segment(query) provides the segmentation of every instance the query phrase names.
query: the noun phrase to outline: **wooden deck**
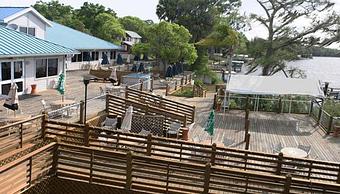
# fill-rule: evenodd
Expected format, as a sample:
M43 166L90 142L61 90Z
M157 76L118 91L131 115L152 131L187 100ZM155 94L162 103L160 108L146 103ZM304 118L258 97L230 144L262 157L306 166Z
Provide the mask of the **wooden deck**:
M273 146L280 142L287 147L296 147L300 144L307 145L311 145L312 149L310 157L317 160L332 161L338 162L340 159L340 137L338 138L326 135L319 127L315 126L315 121L307 115L284 114L257 112L250 112L250 127L249 131L251 135L250 142L250 150L271 153L273 153ZM244 137L244 121L245 111L233 111L235 110L224 113L217 113L215 117L215 134L213 138L213 142L218 142L222 143L224 138L234 139L235 144L231 147L243 149L245 148ZM203 130L209 114L212 109L213 98L212 94L208 94L208 98L192 98L180 99L176 97L171 98L186 103L191 104L196 106L196 115L195 124L189 135L190 138L197 136L201 136L205 139L210 139L210 136ZM298 123L299 132L297 129L296 123Z

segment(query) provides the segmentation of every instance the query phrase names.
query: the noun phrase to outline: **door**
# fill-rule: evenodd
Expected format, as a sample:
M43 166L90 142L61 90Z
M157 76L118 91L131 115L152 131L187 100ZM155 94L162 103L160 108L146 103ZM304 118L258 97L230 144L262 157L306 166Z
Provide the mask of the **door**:
M4 61L0 63L1 65L0 69L1 73L1 77L0 86L1 94L6 95L7 95L10 89L11 84L14 82L17 84L18 88L18 94L23 94L24 76L23 61Z

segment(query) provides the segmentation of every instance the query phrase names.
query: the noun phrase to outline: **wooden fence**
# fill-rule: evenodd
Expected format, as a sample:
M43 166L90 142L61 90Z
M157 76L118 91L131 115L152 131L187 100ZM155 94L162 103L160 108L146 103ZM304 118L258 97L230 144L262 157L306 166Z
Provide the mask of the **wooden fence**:
M17 193L21 192L37 183L42 179L50 175L55 171L54 168L56 164L54 162L54 158L56 153L56 143L51 143L28 154L20 158L1 167L0 168L0 193Z
M285 157L281 154L272 154L221 147L216 147L216 144L211 145L197 144L189 142L152 136L146 136L130 133L125 133L118 131L112 131L99 128L91 127L78 124L71 124L48 120L46 123L46 137L55 138L59 138L61 142L83 146L88 146L102 149L120 151L132 151L139 154L149 156L154 156L158 158L169 159L179 162L186 162L200 164L205 164L209 161L213 166L220 167L225 167L244 171L250 171L256 173L263 173L284 176L290 174L294 177L311 180L324 181L340 184L340 163L332 162L328 162L316 160ZM99 134L104 131L107 134Z
M32 143L36 140L41 138L42 136L41 131L42 133L42 126L44 115L40 115L29 119L4 126L0 127L0 153L3 154L19 148L23 148L26 144Z
M189 123L193 123L195 119L195 106L191 106L186 104L181 103L154 95L150 94L149 93L136 90L129 88L127 88L126 93L126 99L135 102L141 103L149 106L150 107L157 108L170 113L174 113L182 115L185 115L187 118L187 122Z
M191 163L185 163L157 157L144 156L130 152L126 153L66 144L62 143L52 143L18 160L0 168L1 188L0 186L1 193L14 193L29 189L40 181L52 177L86 183L92 185L101 185L118 189L123 189L128 193L175 193L179 194L188 193L221 193L225 192L238 193L291 193L295 194L306 193L317 193L332 194L339 193L340 185L336 184L301 179L289 176L273 175L262 173L247 171L241 171L237 169L219 167L210 163L203 164ZM81 193L82 188L79 188L79 193Z

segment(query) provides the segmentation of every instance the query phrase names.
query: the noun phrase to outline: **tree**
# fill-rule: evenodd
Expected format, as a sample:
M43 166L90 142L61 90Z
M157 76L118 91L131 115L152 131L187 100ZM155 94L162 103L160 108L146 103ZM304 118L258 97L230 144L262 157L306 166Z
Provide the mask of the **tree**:
M155 56L157 60L161 61L164 70L167 65L172 63L183 62L190 64L194 63L197 57L197 54L194 45L189 43L191 36L190 32L184 27L177 24L166 22L161 22L158 24L152 25L148 30L147 35L148 43L141 43L134 46L137 48L142 48L147 50ZM136 51L138 49L132 49Z
M103 6L103 5L84 2L84 3L80 8L80 9L75 10L75 13L78 19L82 21L87 29L92 33L90 34L97 34L98 29L97 27L97 23L96 19L99 14L101 14L105 13L113 17L114 18L116 18L116 14L113 10L108 8L108 9Z
M340 36L338 32L339 16L333 11L334 3L332 3L328 0L256 0L263 9L265 13L264 15L252 15L250 17L265 27L268 35L267 39L254 39L249 46L250 52L255 59L255 62L251 64L251 69L262 68L262 75L272 75L280 71L285 71L285 61L293 60L297 54L296 49L302 46L308 47L313 46L327 46L339 40ZM301 19L305 19L304 26L296 25L299 20L301 24Z
M133 31L137 33L143 37L143 43L146 36L146 31L149 25L144 21L136 17L130 16L126 16L122 18L119 18L119 21L122 25L125 30L128 30Z
M125 32L118 20L118 19L111 15L111 14L106 13L102 13L97 16L96 15L95 21L97 28L96 26L96 31L93 33L98 37L104 39L108 41L117 43L118 45L120 42L120 37L124 37L125 36Z
M160 0L157 6L157 14L160 19L165 21L172 22L182 25L188 29L192 35L192 42L197 42L211 33L213 27L222 15L227 15L236 10L241 4L241 0Z

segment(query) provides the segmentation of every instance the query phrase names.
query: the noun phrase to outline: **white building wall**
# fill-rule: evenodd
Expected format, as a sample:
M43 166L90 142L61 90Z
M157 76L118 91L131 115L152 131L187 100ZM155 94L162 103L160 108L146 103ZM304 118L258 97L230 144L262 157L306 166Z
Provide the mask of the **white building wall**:
M8 22L8 24L6 25L15 24L22 27L31 27L35 28L35 31L36 37L43 39L45 39L46 25L43 21L36 16L30 12L29 12L25 14ZM19 27L17 30L19 31Z
M28 94L32 93L31 92L31 85L33 84L37 84L36 91L39 92L43 91L47 89L55 88L58 80L58 75L49 77L41 78L36 78L36 59L38 58L27 58L25 59L24 60L24 65L25 71L24 69L25 74L24 78L25 78L23 90L23 93ZM39 59L52 58L58 58L58 74L62 72L63 70L63 64L65 63L64 58L63 56L58 56L54 57L44 57Z

